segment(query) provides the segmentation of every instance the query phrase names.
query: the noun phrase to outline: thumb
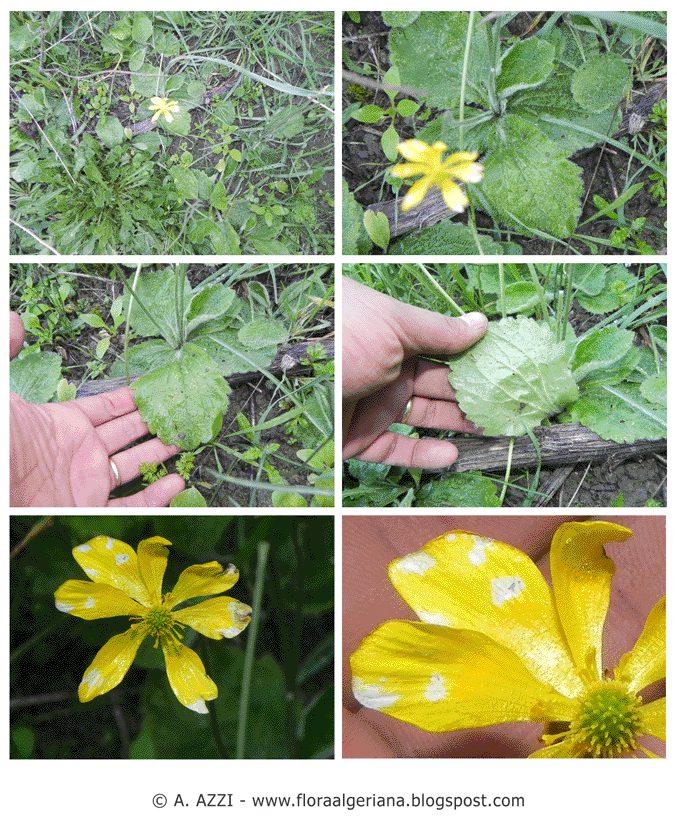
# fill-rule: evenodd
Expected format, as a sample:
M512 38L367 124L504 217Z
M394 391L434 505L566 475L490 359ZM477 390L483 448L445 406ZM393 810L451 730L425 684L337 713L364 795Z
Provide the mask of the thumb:
M486 332L488 322L486 316L478 312L471 312L459 317L451 317L405 304L400 304L398 327L398 335L405 351L405 356L420 354L450 354L462 351L477 342Z

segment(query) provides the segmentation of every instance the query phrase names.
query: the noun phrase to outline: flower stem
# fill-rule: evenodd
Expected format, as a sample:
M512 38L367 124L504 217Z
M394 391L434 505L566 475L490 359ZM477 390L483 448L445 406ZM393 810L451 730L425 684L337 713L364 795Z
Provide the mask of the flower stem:
M221 736L216 709L216 701L212 705L207 707L209 714L210 726L217 751L220 757L227 760L230 756ZM212 677L209 652L210 646L206 637L201 637L201 654L207 676Z
M270 546L268 542L259 542L257 550L257 561L255 585L253 594L251 623L248 628L243 671L236 744L236 758L243 759L245 755L245 747L249 701L257 635L260 618L267 562Z

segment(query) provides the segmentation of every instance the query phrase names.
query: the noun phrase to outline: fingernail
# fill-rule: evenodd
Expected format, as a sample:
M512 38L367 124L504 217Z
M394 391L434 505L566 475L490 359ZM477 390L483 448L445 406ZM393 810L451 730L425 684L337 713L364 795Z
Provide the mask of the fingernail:
M460 319L464 321L472 330L478 332L483 331L486 329L488 322L487 318L484 314L477 312L471 312L460 316Z

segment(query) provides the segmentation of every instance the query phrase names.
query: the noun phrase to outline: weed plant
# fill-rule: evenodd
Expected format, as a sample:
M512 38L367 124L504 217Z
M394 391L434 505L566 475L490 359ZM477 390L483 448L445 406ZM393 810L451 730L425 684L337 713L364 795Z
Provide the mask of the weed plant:
M332 252L333 221L332 142L333 13L329 12L117 12L23 12L10 13L10 175L11 251L20 254L316 254ZM170 121L160 115L153 130L137 133L134 126L151 118L150 100L156 97L175 101L179 108ZM229 80L233 86L208 100L205 95Z
M657 439L666 436L667 308L667 276L664 266L542 263L450 264L346 264L343 273L400 301L451 316L477 310L489 316L490 323L511 316L532 318L561 345L561 367L577 375L586 370L591 378L578 377L579 397L586 397L553 417L551 423L579 421L609 440ZM578 488L576 474L556 497L541 491L547 473L539 469L509 469L498 474L473 472L420 475L420 471L350 460L344 467L344 506L521 506L587 504L577 496L579 489L597 491L595 504L664 505L665 462L660 458L628 470L629 480L619 465L617 478L606 467L580 468ZM470 420L486 428L490 419L478 422L469 410L487 412L489 417L500 414L495 392L481 407L481 372L472 374L476 403L465 408ZM404 435L449 437L449 433L398 425L392 429ZM535 344L524 351L536 361L538 352ZM632 426L636 436L626 436ZM577 412L585 402L586 413ZM521 405L518 418L527 406Z
M267 368L282 341L292 344L332 335L333 327L333 272L326 266L258 264L209 268L198 265L144 266L139 269L146 299L152 296L154 283L167 286L161 293L173 293L174 282L185 295L185 313L198 328L172 348L162 339L161 329L128 321L128 289L137 272L121 265L57 264L15 264L10 275L10 307L21 315L27 333L25 348L9 369L14 390L39 389L21 395L35 402L75 398L76 385L98 378L149 373L144 351L147 347L170 359L181 357L174 352L206 341L211 358L202 350L196 378L208 368L217 380L234 373L253 370L261 374L229 391L224 406L210 407L191 388L184 424L181 404L172 402L171 418L175 420L178 446L195 432L189 420L203 417L208 430L207 439L168 464L188 481L195 504L234 506L279 505L318 506L333 505L333 358L325 358L320 349L307 352L313 366L305 377L269 373ZM178 397L161 379L151 385L147 422L154 423L155 412L167 415L167 406ZM147 465L138 479L124 487L124 493L139 491L141 480L151 482L163 473L163 466ZM227 298L227 313L219 320L210 312ZM170 305L162 310L155 306L155 314L184 314ZM225 343L236 357L218 353Z

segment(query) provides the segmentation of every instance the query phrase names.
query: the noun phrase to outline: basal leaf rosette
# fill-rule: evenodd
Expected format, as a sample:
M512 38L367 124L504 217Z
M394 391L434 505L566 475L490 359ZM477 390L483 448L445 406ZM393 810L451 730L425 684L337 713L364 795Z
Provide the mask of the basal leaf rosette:
M450 382L455 391L457 401L469 420L484 429L486 436L520 435L541 424L544 419L560 412L578 398L578 389L572 376L564 342L558 342L548 326L527 317L506 318L490 323L486 335L475 345L451 362Z

